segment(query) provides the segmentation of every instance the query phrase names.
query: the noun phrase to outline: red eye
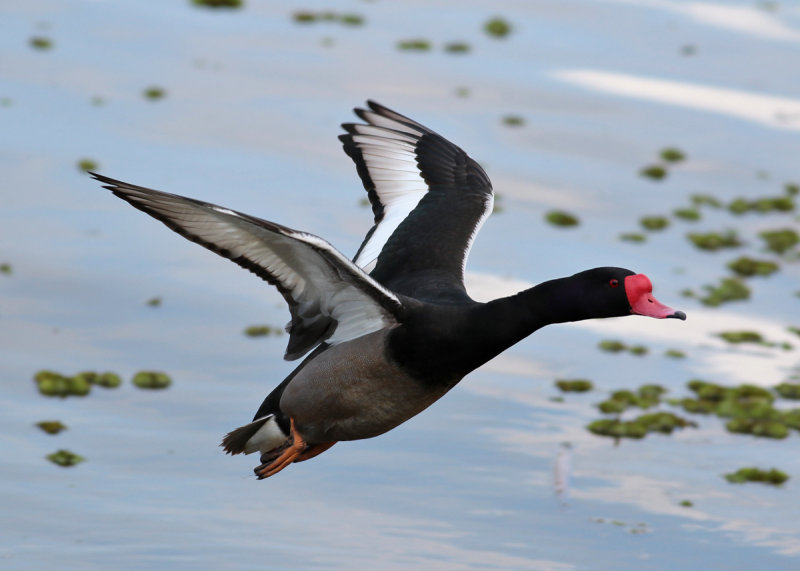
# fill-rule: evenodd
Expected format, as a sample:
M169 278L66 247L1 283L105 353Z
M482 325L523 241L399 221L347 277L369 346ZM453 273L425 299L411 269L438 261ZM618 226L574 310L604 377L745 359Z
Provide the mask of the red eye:
M615 279L611 279L609 283L610 287L615 288L617 288L619 285L619 280Z

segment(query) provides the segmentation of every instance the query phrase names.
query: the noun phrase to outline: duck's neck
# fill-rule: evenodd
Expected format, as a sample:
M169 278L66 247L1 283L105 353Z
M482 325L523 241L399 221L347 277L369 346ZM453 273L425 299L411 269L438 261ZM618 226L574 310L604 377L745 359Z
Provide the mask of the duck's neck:
M474 328L472 338L464 340L468 345L466 353L474 356L467 365L472 370L478 367L539 329L550 324L582 320L594 317L573 295L570 278L561 278L546 282L512 296L502 298L477 306L472 310L470 318Z

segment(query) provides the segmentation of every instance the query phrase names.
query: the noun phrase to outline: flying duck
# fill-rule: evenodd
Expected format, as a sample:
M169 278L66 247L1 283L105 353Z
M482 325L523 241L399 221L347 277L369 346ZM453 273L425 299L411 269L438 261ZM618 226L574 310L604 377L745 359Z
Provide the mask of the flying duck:
M270 477L290 464L310 459L340 441L370 438L389 431L425 409L455 386L464 376L540 328L549 324L635 314L652 317L685 319L686 315L655 300L650 279L618 267L599 267L542 283L512 296L480 304L469 297L464 284L464 268L472 242L493 207L493 186L483 169L460 148L422 124L369 100L366 109L354 109L361 122L343 124L342 147L354 162L373 209L374 223L352 261L319 237L220 206L119 181L91 172L107 189L186 238L246 268L278 289L288 304L291 317L285 360L295 360L307 355L297 368L266 397L251 422L226 434L221 445L230 454L259 452L261 464L254 470L259 479Z

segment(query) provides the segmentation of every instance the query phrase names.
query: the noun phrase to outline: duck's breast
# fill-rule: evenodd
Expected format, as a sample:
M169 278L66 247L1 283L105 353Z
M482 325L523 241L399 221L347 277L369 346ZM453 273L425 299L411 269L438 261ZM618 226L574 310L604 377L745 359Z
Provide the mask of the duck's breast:
M420 382L387 357L386 347L388 332L383 330L329 348L304 366L286 387L280 402L281 409L295 421L295 428L308 443L361 439L377 436L395 427L423 410L446 393L449 387Z

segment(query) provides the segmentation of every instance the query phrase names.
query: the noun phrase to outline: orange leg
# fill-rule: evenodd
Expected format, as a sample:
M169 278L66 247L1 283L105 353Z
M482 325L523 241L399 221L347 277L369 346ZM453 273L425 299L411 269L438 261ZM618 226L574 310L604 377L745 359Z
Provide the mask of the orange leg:
M290 434L292 438L292 444L287 448L269 464L255 470L259 480L272 476L293 462L305 452L308 447L302 437L295 431L294 424L294 419L290 417Z
M312 458L322 453L334 445L337 442L335 441L318 444L310 445L303 453L294 460L294 462L301 462Z

